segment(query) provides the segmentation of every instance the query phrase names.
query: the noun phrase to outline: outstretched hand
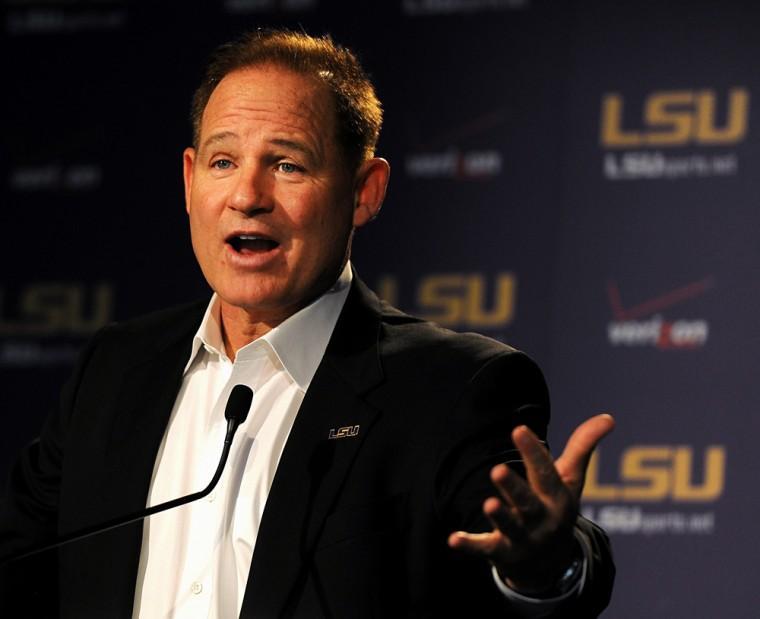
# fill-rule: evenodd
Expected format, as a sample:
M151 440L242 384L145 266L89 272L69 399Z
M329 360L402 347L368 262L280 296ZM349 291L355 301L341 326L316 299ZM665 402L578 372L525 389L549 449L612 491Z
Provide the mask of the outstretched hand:
M572 561L575 553L573 528L577 515L587 467L592 453L598 442L614 428L614 420L609 414L601 414L587 420L575 429L560 457L555 461L535 434L525 426L516 427L512 433L512 440L522 456L527 475L527 481L504 464L496 465L491 471L491 478L498 495L486 499L482 509L494 528L491 532L477 534L458 531L451 534L448 540L450 547L481 555L491 561L503 579L519 590L527 594L545 591L554 585Z

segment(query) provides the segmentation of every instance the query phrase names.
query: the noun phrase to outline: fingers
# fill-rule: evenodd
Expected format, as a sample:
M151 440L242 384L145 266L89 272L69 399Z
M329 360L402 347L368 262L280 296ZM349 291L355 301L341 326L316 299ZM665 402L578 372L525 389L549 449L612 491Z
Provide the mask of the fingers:
M543 518L546 508L544 504L521 476L512 471L506 465L502 464L494 467L491 472L491 480L506 505L511 507L510 517L522 525L531 525ZM511 537L515 534L507 530L506 526L501 528ZM484 512L491 517L487 509L488 501L484 506Z
M483 510L495 531L497 530L503 534L507 539L510 545L521 542L526 537L526 528L523 523L522 518L515 508L511 508L504 505L498 498L492 497L484 501Z
M513 507L506 505L499 499L495 497L490 497L483 503L483 511L491 523L493 530L487 533L470 533L463 531L457 531L449 535L448 542L450 547L476 554L480 554L492 559L498 556L506 556L515 544L520 544L525 536L526 530L521 518Z
M521 455L526 468L527 480L534 491L548 498L553 498L561 494L564 490L564 485L555 467L554 461L547 449L530 429L525 426L519 426L512 431L512 438L514 443Z
M600 414L589 419L577 427L569 439L563 452L556 462L557 468L566 482L572 486L576 486L582 483L589 460L594 449L601 440L615 428L615 422L612 416L608 414Z
M586 470L593 449L614 427L614 420L610 415L602 414L585 421L572 434L560 458L555 463L546 448L533 432L525 426L516 427L512 433L512 439L522 458L527 474L526 480L502 463L491 470L491 479L499 495L488 498L483 505L483 512L494 529L487 533L468 533L460 530L449 536L448 543L451 548L481 555L489 559L502 577L513 578L533 574L536 583L546 575L546 565L565 564L572 553L573 539L572 529L576 516Z
M594 449L601 439L611 432L614 428L615 422L612 416L608 414L599 414L587 420L575 429L568 441L561 457L566 460L566 465L572 468L581 465L585 465Z
M476 554L491 557L497 553L501 546L508 544L497 532L479 533L469 533L462 531L457 531L450 534L448 541L449 547L467 552L471 554Z

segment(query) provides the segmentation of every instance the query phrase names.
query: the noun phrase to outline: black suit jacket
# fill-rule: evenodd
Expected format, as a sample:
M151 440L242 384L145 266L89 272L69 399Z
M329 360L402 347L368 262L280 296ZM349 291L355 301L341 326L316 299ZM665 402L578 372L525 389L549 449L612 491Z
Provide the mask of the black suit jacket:
M456 334L406 315L382 303L356 278L332 339L303 402L282 455L262 519L240 617L451 617L498 611L505 617L515 617L494 585L487 562L448 550L446 538L453 529L488 530L480 509L484 498L491 494L487 471L496 463L518 458L509 439L512 427L525 423L544 438L549 416L548 395L540 371L525 355L484 337ZM206 303L160 313L102 330L89 344L63 394L60 412L48 420L39 441L26 450L16 468L0 521L0 553L144 507L155 459L180 384L192 341ZM131 617L142 529L137 523L59 549L60 612L62 618ZM584 594L556 613L560 617L593 617L608 603L614 572L606 539L600 530L580 518L578 526L593 553ZM56 594L44 586L38 558L32 580L19 564L6 579L14 593L34 581L38 601L51 602ZM345 437L336 431L351 426Z

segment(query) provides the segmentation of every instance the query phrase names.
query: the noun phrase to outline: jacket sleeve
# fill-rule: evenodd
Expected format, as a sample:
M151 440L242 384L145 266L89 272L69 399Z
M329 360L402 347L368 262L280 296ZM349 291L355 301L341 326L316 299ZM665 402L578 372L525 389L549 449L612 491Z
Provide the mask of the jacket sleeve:
M480 532L492 530L482 511L483 500L496 494L490 482L490 468L501 462L507 462L510 468L525 476L519 453L511 442L511 429L522 424L527 425L542 441L546 441L549 418L549 395L542 375L536 364L520 352L508 351L494 357L487 362L473 375L452 411L449 422L450 436L443 445L436 490L439 514L447 529ZM547 617L597 617L609 602L615 571L608 538L598 526L579 515L576 522L576 536L582 543L587 562L584 586L577 596L568 598ZM507 600L499 601L504 610L503 616L515 616Z

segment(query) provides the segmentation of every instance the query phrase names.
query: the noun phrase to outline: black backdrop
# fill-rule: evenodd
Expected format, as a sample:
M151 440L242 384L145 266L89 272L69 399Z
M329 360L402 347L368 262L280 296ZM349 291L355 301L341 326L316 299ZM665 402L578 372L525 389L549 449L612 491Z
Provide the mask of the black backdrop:
M309 0L227 0L169 9L151 3L5 0L2 19L3 97L0 280L0 474L5 475L20 447L34 436L70 369L75 352L98 325L209 294L190 249L181 188L181 151L190 139L187 109L205 57L219 43L250 27L280 25L327 33L357 51L376 81L387 115L379 151L393 166L389 196L380 219L357 235L354 261L363 278L397 305L460 330L476 330L509 342L533 355L546 371L555 403L552 442L559 447L579 420L604 409L616 413L619 425L592 466L583 509L612 533L620 572L607 618L753 617L760 602L755 518L758 501L753 443L757 432L758 304L758 131L754 125L755 93L760 92L760 9L748 1L635 2L511 0L414 0L358 3Z

